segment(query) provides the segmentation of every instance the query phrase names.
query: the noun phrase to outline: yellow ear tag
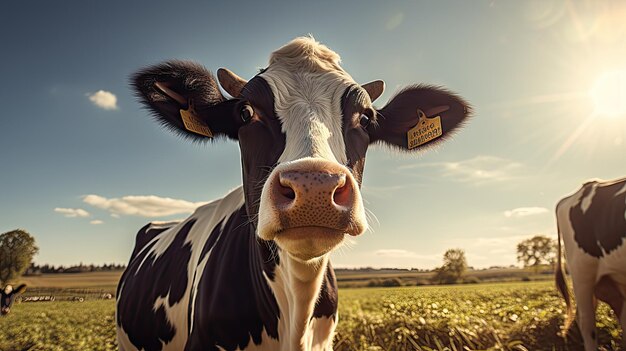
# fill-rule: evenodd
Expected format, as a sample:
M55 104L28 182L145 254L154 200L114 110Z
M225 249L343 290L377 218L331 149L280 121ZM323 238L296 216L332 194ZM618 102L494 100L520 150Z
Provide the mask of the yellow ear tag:
M196 114L191 101L188 105L188 109L180 109L180 114L184 125L186 129L192 132L209 137L209 138L213 138L213 134L211 130L206 123L201 120Z
M408 148L410 150L433 140L443 135L440 116L429 118L425 115L423 111L418 109L418 124L412 128L407 132Z

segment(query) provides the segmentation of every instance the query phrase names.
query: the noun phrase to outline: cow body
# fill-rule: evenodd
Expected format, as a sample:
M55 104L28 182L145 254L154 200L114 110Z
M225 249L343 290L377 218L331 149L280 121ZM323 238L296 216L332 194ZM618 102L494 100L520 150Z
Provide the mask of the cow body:
M382 92L384 85L380 80L360 86L339 66L339 55L310 38L298 38L271 54L269 66L247 82L224 68L217 71L220 84L234 99L223 97L212 75L198 64L174 60L141 71L132 78L139 97L161 123L186 137L202 141L212 137L225 137L238 141L241 152L243 184L224 197L199 208L186 220L174 223L152 223L139 230L129 264L118 285L116 310L118 342L122 350L332 350L332 339L337 320L337 295L335 275L329 262L329 253L343 241L345 235L358 236L368 228L360 192L366 151L370 143L382 143L409 152L407 131L421 123L440 123L437 135L423 142L432 145L444 139L469 115L469 108L462 99L444 90L428 86L413 86L399 93L380 111L371 104Z
M561 200L557 206L556 212L559 235L563 238L568 268L573 280L574 292L577 304L577 314L578 322L584 341L586 350L597 350L595 326L596 298L608 303L620 320L623 330L626 330L626 246L624 242L626 238L626 179L612 181L591 181L586 183L576 193ZM570 311L569 295L560 266L560 238L559 241L559 266L556 277L558 286L565 297Z

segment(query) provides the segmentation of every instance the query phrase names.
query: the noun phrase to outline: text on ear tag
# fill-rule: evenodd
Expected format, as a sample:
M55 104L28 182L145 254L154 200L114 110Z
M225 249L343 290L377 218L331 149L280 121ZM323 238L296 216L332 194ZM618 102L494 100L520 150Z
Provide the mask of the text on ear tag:
M410 150L442 136L441 116L437 116L429 119L422 110L418 110L418 116L419 116L417 125L412 128L407 132L408 148Z
M189 104L189 108L185 110L186 109L180 109L180 114L184 125L186 129L192 132L209 137L209 138L213 138L213 134L211 130L206 123L201 120L195 113L194 109L192 108L192 104Z

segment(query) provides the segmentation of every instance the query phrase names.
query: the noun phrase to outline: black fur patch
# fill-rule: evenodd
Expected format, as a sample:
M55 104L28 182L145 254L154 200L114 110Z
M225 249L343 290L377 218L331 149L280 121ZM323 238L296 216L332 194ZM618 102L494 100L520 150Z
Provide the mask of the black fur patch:
M584 185L584 190L581 199L585 199L592 191L595 184L595 193L586 212L583 213L582 206L582 201L570 209L570 218L574 231L574 238L580 248L585 252L590 255L598 258L603 256L603 250L608 254L622 245L626 235L626 192L616 195L626 184L626 180L603 183L588 183Z
M375 123L371 123L368 129L372 143L383 143L395 149L409 152L426 149L435 145L439 144L453 135L467 122L472 113L472 108L464 99L442 87L430 85L420 84L406 87L391 98L387 105L377 112ZM441 118L443 135L424 145L412 150L407 149L408 144L407 131L418 123L418 117L416 112L418 108L425 111L439 106L448 106L449 109L438 114Z
M176 332L175 328L168 322L163 305L154 312L154 305L157 298L163 298L169 295L167 303L171 306L182 299L188 285L187 270L188 263L191 256L191 245L184 243L190 230L195 223L195 218L185 223L177 234L172 233L175 237L171 244L162 255L155 260L153 253L145 257L156 242L152 242L142 250L135 248L135 251L140 251L135 257L131 258L129 265L120 280L117 296L117 323L127 334L131 342L139 349L143 349L147 351L158 351L162 349L162 342L168 342L172 340Z
M283 152L285 147L285 135L282 131L280 122L277 117L275 112L273 92L263 77L256 76L249 81L242 90L242 99L254 109L255 114L253 119L239 130L239 140L242 162L243 184L247 209L250 218L257 218L258 214L262 188L268 176L276 165L280 156Z
M322 317L335 318L338 306L338 302L337 283L335 273L329 261L327 268L325 277L322 283L320 294L314 310L312 318L320 318Z
M356 85L347 88L343 95L341 100L342 118L342 129L347 159L346 167L350 169L360 187L361 186L366 154L370 141L369 135L366 129L360 125L360 116L365 113L374 113L369 107L363 105L364 100L361 95L367 94L364 89Z
M263 329L273 338L278 338L278 320L280 313L276 300L262 273L269 270L273 271L276 263L271 256L266 256L270 251L262 249L265 243L259 241L249 223L244 206L229 218L219 239L213 243L206 246L213 246L211 250L202 250L206 253L211 252L199 282L193 318L193 329L189 337L185 350L218 350L217 346L227 350L243 349L251 342L260 345Z

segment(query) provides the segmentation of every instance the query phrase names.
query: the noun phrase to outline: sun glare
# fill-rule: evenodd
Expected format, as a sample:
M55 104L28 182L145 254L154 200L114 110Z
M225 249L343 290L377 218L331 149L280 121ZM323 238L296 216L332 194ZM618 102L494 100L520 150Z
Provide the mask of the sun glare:
M599 116L614 118L626 118L626 70L606 72L597 78L590 91L590 95L593 101L595 114Z

